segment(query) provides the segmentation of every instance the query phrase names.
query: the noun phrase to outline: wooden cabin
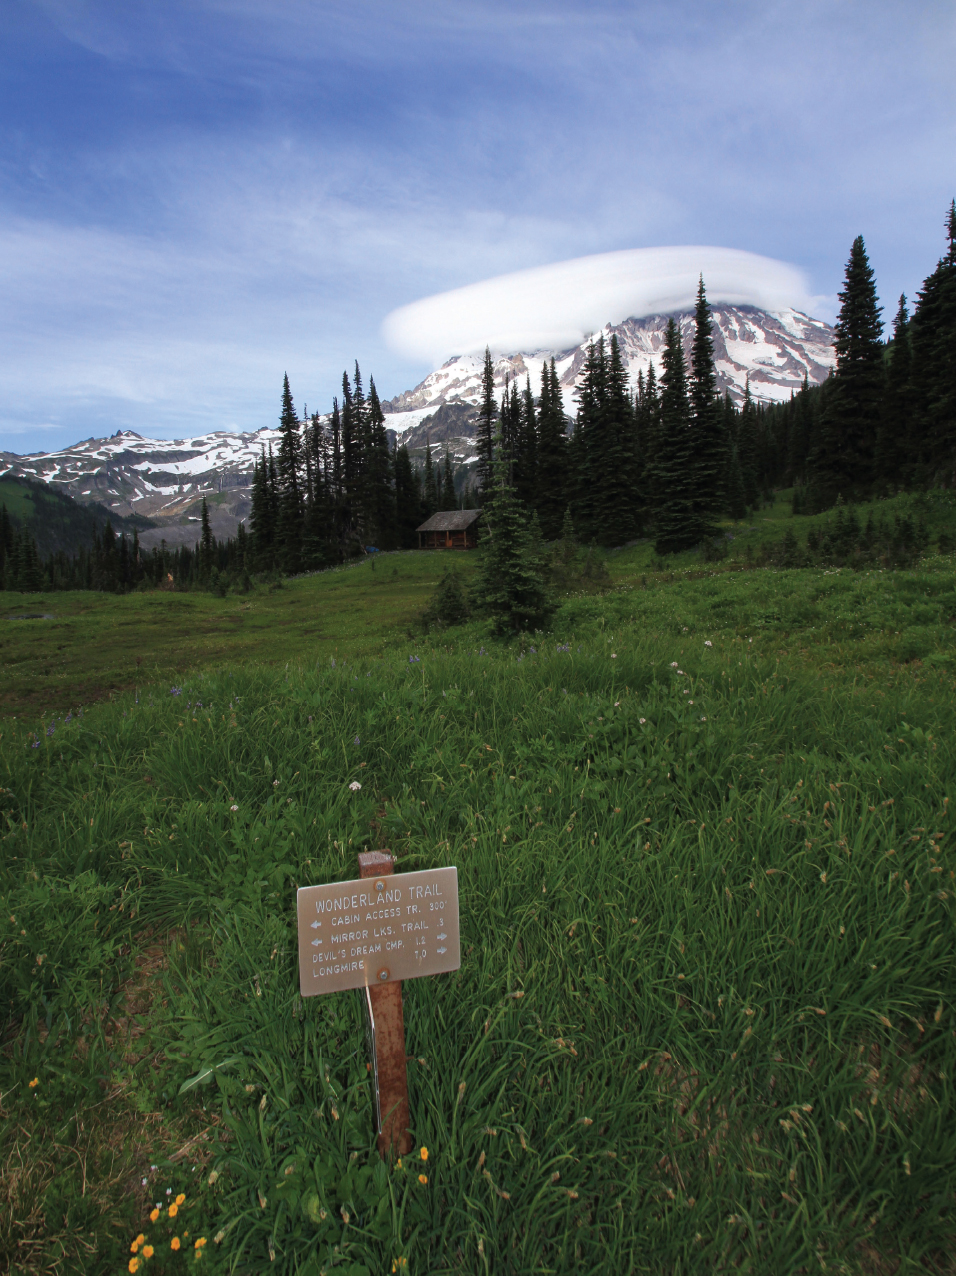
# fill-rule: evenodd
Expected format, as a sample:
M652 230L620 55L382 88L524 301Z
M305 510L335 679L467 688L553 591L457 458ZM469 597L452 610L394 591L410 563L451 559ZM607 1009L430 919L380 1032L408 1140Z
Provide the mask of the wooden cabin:
M437 512L417 529L419 545L419 549L471 549L478 546L477 523L481 516L482 510L461 510Z

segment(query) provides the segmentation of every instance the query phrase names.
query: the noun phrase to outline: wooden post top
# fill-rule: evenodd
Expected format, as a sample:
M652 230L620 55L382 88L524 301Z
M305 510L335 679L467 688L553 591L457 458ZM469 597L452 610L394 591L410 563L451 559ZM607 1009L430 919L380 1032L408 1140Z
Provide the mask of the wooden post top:
M358 861L360 878L367 878L392 874L394 870L394 860L390 852L386 851L374 851L359 853L357 857Z

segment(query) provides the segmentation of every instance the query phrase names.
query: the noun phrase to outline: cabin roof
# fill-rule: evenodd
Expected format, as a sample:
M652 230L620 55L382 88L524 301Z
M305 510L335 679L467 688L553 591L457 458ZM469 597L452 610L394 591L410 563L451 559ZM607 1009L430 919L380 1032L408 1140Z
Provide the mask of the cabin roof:
M471 527L481 515L482 510L458 510L437 512L417 528L417 532L443 531L463 531Z

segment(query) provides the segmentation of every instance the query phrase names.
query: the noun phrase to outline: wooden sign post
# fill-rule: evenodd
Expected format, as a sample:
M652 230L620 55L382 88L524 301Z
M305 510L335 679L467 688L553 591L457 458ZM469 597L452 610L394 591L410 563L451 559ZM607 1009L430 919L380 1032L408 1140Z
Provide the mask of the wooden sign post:
M379 1152L386 1157L391 1149L399 1155L407 1154L412 1149L412 1135L408 1128L410 1119L407 1079L403 1010L402 982L387 980L366 986L367 1009L369 1024ZM392 855L381 852L367 852L358 854L360 880L392 875L394 867Z
M401 980L456 970L460 965L457 868L449 867L394 875L394 860L389 852L368 852L358 855L360 880L300 888L297 895L300 989L304 997L353 988L361 989L366 1011L372 1068L379 1150L382 1156L407 1153L412 1147L407 1081Z

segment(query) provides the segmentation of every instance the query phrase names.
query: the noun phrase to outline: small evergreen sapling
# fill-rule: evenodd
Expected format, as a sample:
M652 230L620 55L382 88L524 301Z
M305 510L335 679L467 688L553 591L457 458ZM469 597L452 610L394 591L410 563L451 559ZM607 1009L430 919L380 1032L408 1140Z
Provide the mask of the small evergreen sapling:
M508 464L499 434L497 438L494 460L494 485L486 495L484 549L484 558L475 589L475 602L491 616L496 633L539 628L553 609L546 586L540 529L534 520L529 522L528 513L508 481Z

